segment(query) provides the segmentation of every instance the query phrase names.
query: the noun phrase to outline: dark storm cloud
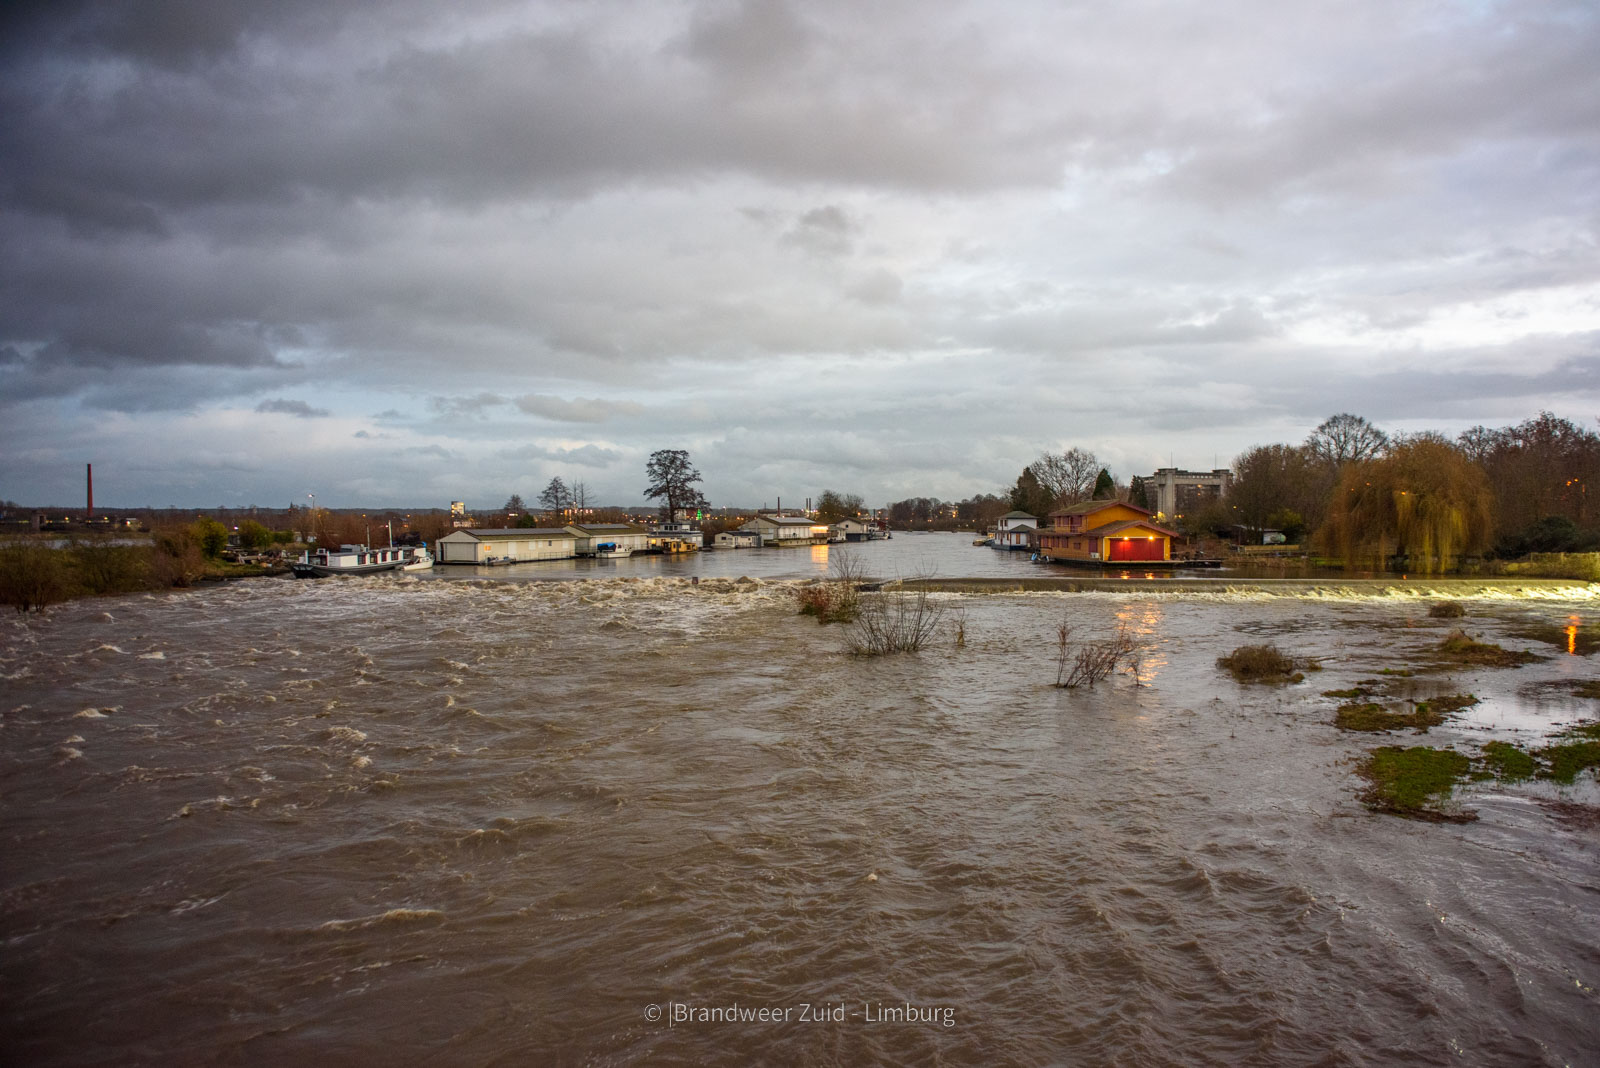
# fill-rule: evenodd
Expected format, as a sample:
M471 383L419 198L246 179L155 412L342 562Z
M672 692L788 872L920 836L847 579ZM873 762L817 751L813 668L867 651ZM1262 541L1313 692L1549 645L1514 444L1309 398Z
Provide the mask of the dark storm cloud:
M45 412L97 427L122 412L128 436L100 445L179 457L241 413L299 395L313 411L373 413L403 447L453 456L451 478L489 483L578 463L634 494L637 461L664 440L732 450L721 476L740 494L822 474L755 428L827 434L826 462L872 474L877 492L927 479L1015 478L1014 462L1069 434L1109 451L1218 450L1338 406L1398 422L1591 400L1600 254L1600 12L1588 4L1362 0L1322 7L1239 0L1101 5L732 0L608 4L285 0L60 0L5 5L0 22L0 308L0 450L16 454ZM368 446L331 418L296 425L320 457ZM533 429L545 436L516 458L490 446ZM604 425L605 441L555 438Z

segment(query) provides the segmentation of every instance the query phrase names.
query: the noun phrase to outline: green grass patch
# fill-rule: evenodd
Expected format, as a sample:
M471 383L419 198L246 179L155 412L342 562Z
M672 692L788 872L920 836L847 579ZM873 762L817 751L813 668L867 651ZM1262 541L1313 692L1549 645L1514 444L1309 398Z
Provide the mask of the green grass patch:
M1528 780L1534 777L1539 769L1538 763L1531 754L1510 743L1495 741L1484 744L1482 751L1482 761L1493 777L1502 781L1513 782Z
M1497 667L1515 667L1543 659L1534 653L1506 649L1499 645L1478 641L1460 630L1454 630L1436 647L1435 655L1443 661L1458 665Z
M1381 747L1369 753L1356 770L1369 784L1360 798L1369 809L1417 819L1463 822L1475 819L1475 814L1447 812L1439 807L1451 797L1456 782L1471 772L1470 758L1452 750L1427 747Z
M1413 676L1414 672L1408 669L1396 669L1386 668L1379 671L1379 675L1408 678Z
M1326 697L1353 700L1357 700L1368 695L1370 691L1360 687L1354 687L1349 689L1323 691L1322 696Z
M1563 784L1573 784L1580 773L1587 769L1600 768L1600 723L1590 723L1568 730L1558 737L1569 740L1545 747L1534 754L1548 766L1540 775Z
M1372 732L1381 732L1411 728L1422 732L1443 722L1443 715L1424 704L1417 704L1411 712L1394 712L1377 703L1352 702L1342 706L1337 710L1334 725L1341 730Z
M1600 681L1589 680L1577 683L1573 689L1575 695L1581 697L1600 700Z

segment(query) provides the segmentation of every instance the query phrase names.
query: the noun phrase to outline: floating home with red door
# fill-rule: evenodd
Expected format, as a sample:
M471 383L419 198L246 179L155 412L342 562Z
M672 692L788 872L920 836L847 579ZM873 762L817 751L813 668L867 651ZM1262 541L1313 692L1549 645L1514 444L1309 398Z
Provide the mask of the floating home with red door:
M1150 564L1171 564L1171 541L1178 533L1151 522L1151 510L1114 500L1083 501L1049 515L1051 525L1037 533L1038 552L1048 559L1070 563L1111 564L1131 563Z

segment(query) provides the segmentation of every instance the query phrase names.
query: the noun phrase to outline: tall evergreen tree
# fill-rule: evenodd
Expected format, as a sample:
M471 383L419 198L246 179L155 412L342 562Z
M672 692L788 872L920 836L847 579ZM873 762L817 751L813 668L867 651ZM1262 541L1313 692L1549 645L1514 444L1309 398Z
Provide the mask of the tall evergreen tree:
M1153 511L1149 502L1144 480L1142 476L1133 476L1130 485L1129 503L1138 507Z
M1091 499L1100 500L1114 499L1116 495L1116 488L1114 480L1107 469L1101 467L1096 479Z

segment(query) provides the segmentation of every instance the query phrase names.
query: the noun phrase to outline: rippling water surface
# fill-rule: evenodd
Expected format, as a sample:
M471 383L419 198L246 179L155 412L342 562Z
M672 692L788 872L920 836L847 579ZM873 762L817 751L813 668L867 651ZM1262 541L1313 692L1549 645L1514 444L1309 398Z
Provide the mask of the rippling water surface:
M922 654L872 660L846 656L838 630L795 615L787 582L665 578L503 583L388 577L320 582L256 581L186 593L75 603L0 630L1 1041L21 1063L840 1064L1584 1064L1600 1049L1600 875L1593 787L1470 788L1471 825L1430 825L1366 813L1351 758L1410 738L1342 734L1329 725L1337 701L1319 695L1397 664L1444 633L1419 600L1130 594L940 596L947 623ZM1469 599L1468 629L1550 657L1531 667L1414 683L1476 693L1483 701L1431 744L1537 737L1600 709L1563 687L1596 675L1592 661L1515 637L1521 624L1600 619L1589 600L1530 602ZM1064 617L1086 636L1127 624L1142 643L1141 672L1080 693L1053 689L1053 632ZM1215 668L1216 656L1263 639L1327 666L1300 686L1243 689ZM676 1012L773 1008L788 1021L672 1021Z

